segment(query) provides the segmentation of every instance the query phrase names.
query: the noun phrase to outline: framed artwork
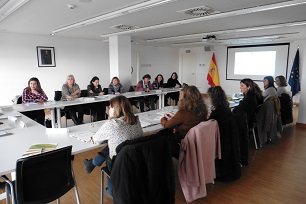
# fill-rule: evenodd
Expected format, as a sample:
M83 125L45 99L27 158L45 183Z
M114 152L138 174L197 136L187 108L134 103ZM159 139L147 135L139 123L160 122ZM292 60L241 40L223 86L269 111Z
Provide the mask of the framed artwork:
M37 51L38 67L54 67L56 66L55 59L55 51L54 47L47 47L37 46Z

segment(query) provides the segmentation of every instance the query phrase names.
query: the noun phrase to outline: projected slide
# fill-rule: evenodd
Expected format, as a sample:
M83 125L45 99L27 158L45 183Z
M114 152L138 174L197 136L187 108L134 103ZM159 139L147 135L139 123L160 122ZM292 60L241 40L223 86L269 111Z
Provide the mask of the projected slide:
M282 43L278 44L257 45L239 46L231 46L227 48L227 56L226 79L229 80L240 80L244 78L250 78L256 81L262 81L265 76L272 76L274 77L280 75L287 77L289 47L289 43Z
M237 75L272 75L272 77L275 73L275 69L276 51L259 51L257 52L239 52L235 53L235 57L234 74Z

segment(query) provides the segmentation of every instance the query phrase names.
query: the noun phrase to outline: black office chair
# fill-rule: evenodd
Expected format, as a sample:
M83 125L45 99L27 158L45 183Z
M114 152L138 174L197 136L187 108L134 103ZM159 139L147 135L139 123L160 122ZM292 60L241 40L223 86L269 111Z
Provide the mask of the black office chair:
M111 172L107 168L103 167L101 173L101 203L103 203L104 191L104 174L111 178L111 180L113 187L114 203L123 203L127 204L144 203L160 204L161 203L174 203L175 197L175 183L173 163L169 145L167 138L162 135L152 135L132 140L128 140L120 144L116 149L117 155L113 158Z
M22 96L19 96L17 100L17 104L22 104Z
M285 125L293 122L293 116L292 112L293 104L292 99L289 94L283 92L279 98L281 106L281 115L282 125Z
M65 116L66 128L67 126L67 120L72 118L70 116L64 109L60 109L60 111L61 117ZM62 97L62 91L55 91L54 100L56 101L60 101ZM55 118L57 121L57 113L55 110Z
M93 118L94 116L92 114L92 110L89 104L84 104L82 105L84 109L84 113L85 115L89 115L90 117L90 121L93 122ZM87 90L81 90L80 98L81 97L88 97L88 93Z
M16 165L16 181L11 181L5 176L0 176L6 181L7 203L9 203L9 194L12 198L13 204L19 203L26 204L37 204L48 203L55 200L59 202L59 198L65 194L74 187L76 196L76 202L80 203L78 192L72 167L73 156L71 154L72 146L68 146L63 148L40 154L24 158L18 159Z

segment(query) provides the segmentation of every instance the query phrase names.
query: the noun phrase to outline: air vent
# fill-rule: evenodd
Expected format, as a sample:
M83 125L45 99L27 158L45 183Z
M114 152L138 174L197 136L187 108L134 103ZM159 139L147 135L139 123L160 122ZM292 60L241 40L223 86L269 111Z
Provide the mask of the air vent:
M121 25L117 25L110 27L112 28L120 30L124 30L124 31L136 29L138 27L134 26L127 25L119 24Z
M190 8L185 10L177 11L193 17L197 17L206 16L218 13L220 13L220 11L218 11L212 8L207 6L203 6L203 7Z

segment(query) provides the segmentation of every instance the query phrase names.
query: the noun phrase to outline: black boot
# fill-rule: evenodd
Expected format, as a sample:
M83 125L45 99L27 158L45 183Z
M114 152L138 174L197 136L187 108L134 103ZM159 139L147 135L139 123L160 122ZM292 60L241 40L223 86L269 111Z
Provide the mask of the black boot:
M89 174L92 172L95 167L92 162L92 159L88 160L89 159L84 159L83 164L84 162L86 173Z
M83 114L79 114L78 117L78 124L84 124L83 121Z
M71 118L75 125L78 125L78 122L76 117L75 116L71 116Z

